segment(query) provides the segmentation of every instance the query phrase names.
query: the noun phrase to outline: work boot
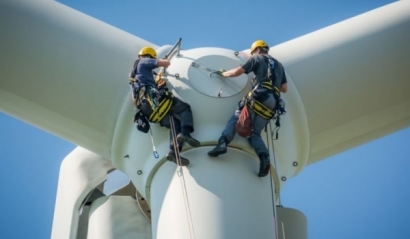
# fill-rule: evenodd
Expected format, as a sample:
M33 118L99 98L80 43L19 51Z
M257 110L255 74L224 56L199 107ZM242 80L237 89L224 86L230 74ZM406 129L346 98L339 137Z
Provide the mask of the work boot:
M208 152L208 155L212 157L216 157L227 152L227 140L225 136L221 136L218 141L218 145L212 150Z
M267 154L262 154L259 156L260 160L260 167L258 175L260 177L266 177L264 176L268 175L270 168L270 164L269 155Z
M174 151L169 151L166 156L166 158L167 160L175 163L178 164L176 155ZM182 166L186 166L190 164L190 161L187 159L181 156L180 157L180 164L178 165Z
M189 132L182 132L177 135L177 140L179 144L185 142L189 144L190 146L195 147L199 147L201 145L200 142L192 137Z

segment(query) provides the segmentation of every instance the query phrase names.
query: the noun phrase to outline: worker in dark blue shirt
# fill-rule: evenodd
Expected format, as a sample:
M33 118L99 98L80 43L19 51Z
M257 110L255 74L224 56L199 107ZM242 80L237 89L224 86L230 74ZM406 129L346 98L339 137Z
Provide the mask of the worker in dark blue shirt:
M237 77L244 73L248 74L254 72L254 77L252 84L252 90L250 93L252 100L256 100L273 113L277 104L280 100L280 92L287 93L287 81L282 64L268 54L269 48L268 44L262 40L256 40L251 47L251 57L241 66L224 72L219 70L217 74L223 77ZM251 108L252 129L248 140L260 160L260 166L258 176L263 177L269 173L270 165L269 152L261 137L261 131L269 121L264 114L259 115L255 109ZM218 142L218 145L212 150L207 153L210 157L216 157L227 152L227 146L233 139L236 133L235 126L242 108L246 102L242 101L239 108L235 112L235 113L228 122ZM270 68L272 68L272 73L280 73L276 74L273 81L270 77Z
M171 128L171 123L170 116L172 116L176 133L176 139L178 143L178 151L179 153L182 149L184 141L193 147L199 147L201 143L190 135L194 130L194 125L192 113L190 105L182 101L178 98L174 96L164 88L158 89L153 73L153 70L158 67L167 67L170 65L170 61L166 59L157 59L156 51L150 47L143 47L139 53L133 69L130 74L130 78L134 79L133 92L133 99L134 103L151 122L157 123L167 128ZM166 156L167 160L177 163L178 162L173 143L172 131L170 134L170 150ZM186 166L190 163L188 159L180 157L182 166Z

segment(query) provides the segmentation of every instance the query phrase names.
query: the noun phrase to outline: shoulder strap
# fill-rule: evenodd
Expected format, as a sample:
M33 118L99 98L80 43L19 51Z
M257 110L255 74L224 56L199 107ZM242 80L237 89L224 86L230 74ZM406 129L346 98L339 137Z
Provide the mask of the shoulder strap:
M279 88L283 80L281 79L284 77L283 68L279 61L278 61L273 57L269 55L264 55L264 59L266 64L267 64L267 76L271 85L271 89L272 89L276 98L280 97L280 92ZM273 68L272 65L272 61L273 63Z
M261 56L261 57L264 61L266 63L267 69L267 77L270 78L271 78L272 74L270 64L270 60L272 59L273 61L273 58L269 55L262 54L258 55Z
M131 78L135 78L135 77L138 72L138 70L137 70L140 59L137 59L134 64L132 71L130 73L129 77Z

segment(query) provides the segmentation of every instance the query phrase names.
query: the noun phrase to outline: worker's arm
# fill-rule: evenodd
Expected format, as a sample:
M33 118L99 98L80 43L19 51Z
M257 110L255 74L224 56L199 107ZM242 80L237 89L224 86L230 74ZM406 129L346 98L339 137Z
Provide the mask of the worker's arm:
M280 91L284 93L286 93L288 89L288 87L287 82L285 83L283 83L280 88Z
M170 65L170 61L166 59L158 59L157 62L157 66L160 67L168 67Z
M245 71L242 67L238 67L233 69L232 69L228 71L222 73L222 76L225 77L235 77L239 76L245 72Z

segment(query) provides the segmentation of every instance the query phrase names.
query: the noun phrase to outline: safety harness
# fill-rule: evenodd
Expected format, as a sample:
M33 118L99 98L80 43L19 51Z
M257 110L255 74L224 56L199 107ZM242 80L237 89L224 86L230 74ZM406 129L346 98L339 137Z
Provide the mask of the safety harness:
M141 111L148 120L153 123L159 123L168 113L172 106L174 97L172 93L168 91L165 80L162 78L161 74L157 74L156 81L157 88L150 86L142 86L141 82L137 79L135 79L137 72L137 67L140 60L138 58L134 64L133 70L130 74L130 84L132 88L134 98L136 103L136 107L137 111ZM141 114L138 116L141 117ZM135 117L134 120L135 123Z
M165 66L157 74L154 70L151 74L156 75L155 81L156 87L143 85L140 80L136 76L138 73L138 65L141 59L137 59L134 63L133 68L129 75L130 85L132 89L132 95L135 105L135 113L133 121L137 124L137 129L144 133L148 133L150 130L154 157L158 159L159 155L156 150L152 131L150 128L150 122L155 123L159 123L168 113L172 107L175 98L172 93L168 91ZM179 54L180 46L182 40L180 37L179 40L165 57L165 59L170 59L175 53ZM171 128L173 128L173 120L172 116L170 114ZM175 152L180 163L178 147ZM173 139L176 143L176 137L174 129Z
M138 101L140 102L141 108L144 113L148 118L149 121L153 123L159 123L167 114L172 106L174 97L172 93L165 91L155 92L152 87L149 87L148 90L140 90L140 96Z
M270 58L262 56L268 66L267 75L267 79L261 82L255 84L255 88L245 96L243 100L255 113L266 120L277 118L275 123L276 127L276 138L278 138L278 132L280 125L280 116L286 113L285 109L285 105L284 101L280 97L280 91L277 85L278 83L282 82L282 77L286 77L284 73L283 66L276 60ZM262 103L256 99L266 98L268 93L272 93L276 101L276 104L273 110L269 108ZM281 68L278 70L283 71L278 73L274 68ZM280 82L277 81L280 80Z
M272 81L268 80L270 81L264 81L261 83L261 87L262 87L270 91L274 91L273 92L275 96L275 98L279 98L280 96L280 91L278 87L277 86L273 86L273 85ZM268 68L269 73L270 72L270 68ZM269 75L268 73L268 77L270 77Z
M269 120L273 118L275 114L275 110L273 110L267 107L262 103L254 98L252 92L253 91L249 92L245 99L246 102L248 106L249 107L258 115L265 119L265 120Z

